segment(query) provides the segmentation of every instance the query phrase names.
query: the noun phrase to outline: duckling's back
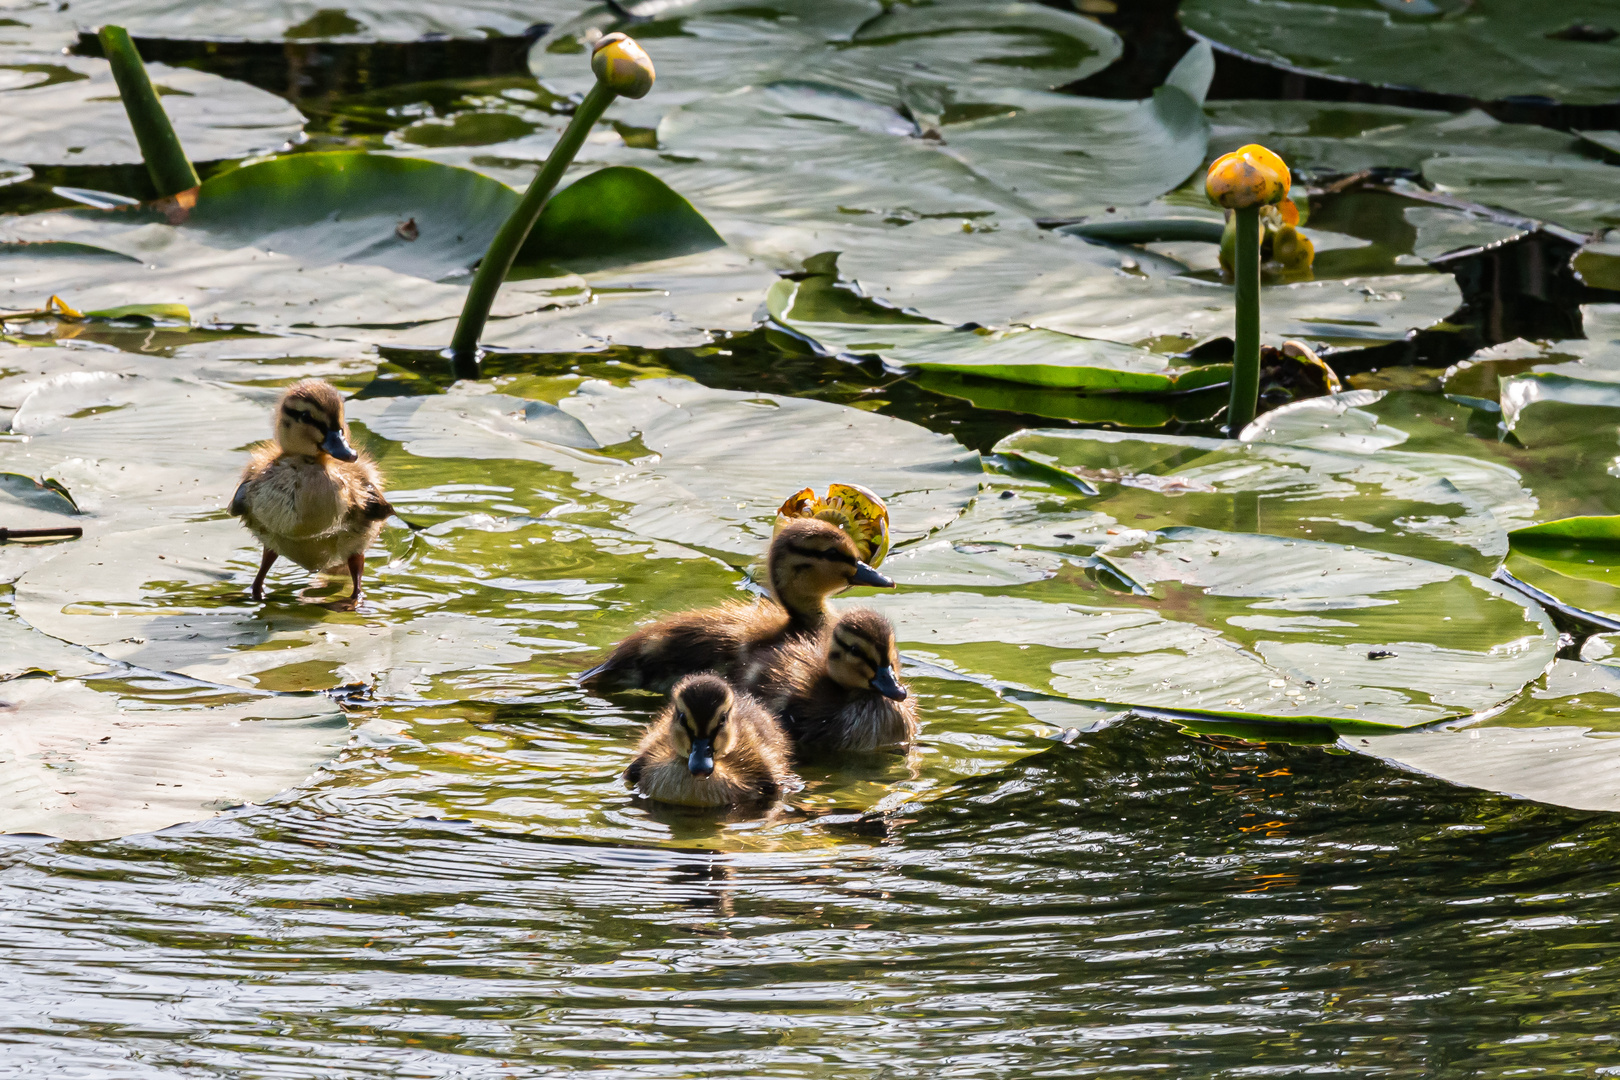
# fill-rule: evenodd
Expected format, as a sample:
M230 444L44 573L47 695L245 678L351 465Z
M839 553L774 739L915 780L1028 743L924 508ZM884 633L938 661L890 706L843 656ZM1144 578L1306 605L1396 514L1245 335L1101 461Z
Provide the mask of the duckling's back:
M667 692L679 679L694 672L713 671L729 677L739 672L753 651L775 645L789 630L789 617L780 607L769 601L750 603L731 601L717 607L680 613L639 629L616 645L605 661L580 676L581 684L598 691L637 689Z

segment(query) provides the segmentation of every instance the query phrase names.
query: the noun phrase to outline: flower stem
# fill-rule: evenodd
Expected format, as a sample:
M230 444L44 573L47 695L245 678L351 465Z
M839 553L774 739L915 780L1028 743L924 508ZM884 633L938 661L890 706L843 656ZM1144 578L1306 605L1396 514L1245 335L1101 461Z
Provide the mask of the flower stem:
M593 126L617 95L599 80L577 108L568 126L525 193L519 205L497 233L477 269L448 351L460 377L475 377L478 369L478 343L497 293L522 246L563 174L576 155Z
M1253 420L1257 410L1260 370L1260 231L1258 206L1235 209L1235 256L1233 266L1235 282L1235 335L1234 368L1228 417L1228 434L1234 438Z
M200 181L165 112L137 50L123 27L108 25L101 28L99 38L104 55L108 61L146 166L159 197L166 198L199 187Z

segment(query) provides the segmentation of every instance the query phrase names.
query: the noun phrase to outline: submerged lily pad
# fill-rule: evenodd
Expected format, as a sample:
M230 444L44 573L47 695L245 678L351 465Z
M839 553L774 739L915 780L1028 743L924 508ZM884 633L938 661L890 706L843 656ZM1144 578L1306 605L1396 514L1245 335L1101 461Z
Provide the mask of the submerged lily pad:
M1375 5L1358 0L1318 0L1307 4L1288 0L1186 0L1179 13L1186 28L1238 52L1266 61L1337 78L1491 100L1518 96L1541 97L1572 104L1605 104L1620 97L1620 76L1613 63L1614 48L1603 39L1591 40L1563 32L1578 24L1620 25L1620 7L1611 0L1585 0L1577 4L1526 4L1508 0L1475 0L1459 11L1455 5L1418 0Z
M210 817L229 807L261 801L302 782L349 740L348 720L330 700L320 697L265 697L242 703L187 702L179 706L147 705L75 682L32 678L0 683L0 833L40 833L72 840L108 839Z
M0 109L8 120L0 129L0 158L37 166L102 165L142 162L142 157L108 64L101 60L65 56L53 58L54 78L17 89L0 89ZM301 137L303 118L298 110L279 97L246 84L203 72L153 63L147 69L187 154L194 162L231 159L274 150Z

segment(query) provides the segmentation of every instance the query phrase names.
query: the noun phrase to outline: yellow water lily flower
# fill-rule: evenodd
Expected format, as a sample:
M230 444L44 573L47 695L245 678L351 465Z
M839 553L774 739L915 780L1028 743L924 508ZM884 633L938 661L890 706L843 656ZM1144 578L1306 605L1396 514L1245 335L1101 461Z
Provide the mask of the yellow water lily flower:
M1219 158L1211 165L1206 178L1206 190L1212 202L1229 209L1236 209L1275 204L1286 198L1291 186L1291 176L1287 166L1277 154L1258 144L1249 144Z
M649 56L635 40L622 33L615 32L605 35L595 43L592 53L592 69L597 78L611 90L621 96L634 99L642 98L651 90L656 77L654 67Z
M882 499L870 490L859 485L835 483L829 485L825 496L818 496L813 488L806 488L789 497L778 510L778 529L784 521L794 518L813 517L835 524L846 532L855 543L862 559L873 567L880 565L890 547L888 511Z

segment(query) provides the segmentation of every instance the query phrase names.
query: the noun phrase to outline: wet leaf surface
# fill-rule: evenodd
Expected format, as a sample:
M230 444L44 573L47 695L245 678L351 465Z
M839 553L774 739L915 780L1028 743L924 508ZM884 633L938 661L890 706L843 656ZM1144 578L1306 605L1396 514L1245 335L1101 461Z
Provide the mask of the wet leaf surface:
M97 59L56 55L13 87L0 82L0 107L8 119L0 133L0 159L38 166L87 166L142 162L141 154L107 62ZM148 71L189 158L200 163L275 151L300 138L303 118L296 108L268 92L204 72L153 64Z
M1542 97L1570 103L1595 104L1613 101L1620 84L1610 62L1612 47L1601 31L1620 20L1620 9L1610 0L1588 0L1575 4L1525 6L1506 0L1483 0L1467 5L1407 0L1377 4L1346 0L1299 3L1286 0L1189 0L1180 10L1185 27L1246 54L1330 76L1381 85L1416 86L1424 90L1489 100L1519 96ZM1570 32L1570 27L1594 27L1589 35Z

